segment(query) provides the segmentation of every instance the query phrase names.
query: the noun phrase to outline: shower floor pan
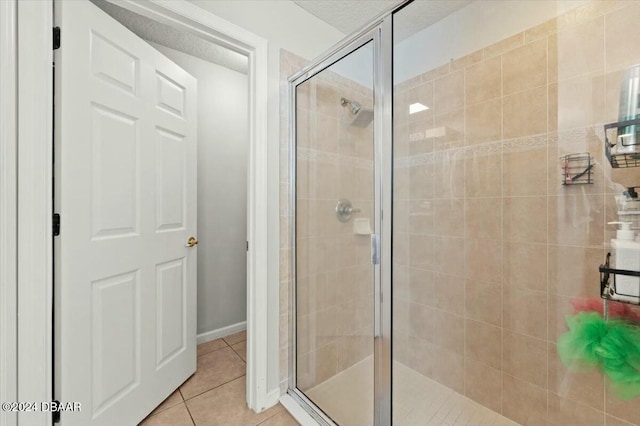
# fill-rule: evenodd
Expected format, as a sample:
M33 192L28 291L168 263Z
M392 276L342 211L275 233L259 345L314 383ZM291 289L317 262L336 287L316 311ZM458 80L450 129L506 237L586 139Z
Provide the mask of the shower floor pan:
M394 393L393 422L394 426L468 425L478 426L519 426L515 422L415 371L397 362L394 362ZM305 393L341 426L362 425L373 425L373 358L369 357L309 390Z

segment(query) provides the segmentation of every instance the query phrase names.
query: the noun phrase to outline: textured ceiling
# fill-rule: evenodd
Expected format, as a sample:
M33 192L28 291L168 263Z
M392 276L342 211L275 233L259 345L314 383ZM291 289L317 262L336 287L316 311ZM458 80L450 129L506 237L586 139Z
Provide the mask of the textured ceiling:
M95 4L141 38L147 41L156 43L188 54L245 74L248 72L248 57L188 33L160 23L102 0L90 0Z
M398 2L397 0L293 0L297 5L346 34L352 33L384 11ZM442 19L457 10L469 4L473 0L416 0L411 6L411 13L403 16L402 26L394 31L396 39L402 40Z

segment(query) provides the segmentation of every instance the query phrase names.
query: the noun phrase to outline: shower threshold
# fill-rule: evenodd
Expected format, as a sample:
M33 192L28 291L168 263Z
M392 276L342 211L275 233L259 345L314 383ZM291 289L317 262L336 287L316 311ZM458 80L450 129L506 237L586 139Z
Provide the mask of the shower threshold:
M477 426L519 426L515 422L394 360L393 422L394 426L470 425ZM344 426L373 424L373 357L370 356L305 392L308 397L328 414L339 425ZM353 389L367 389L369 392L353 392Z

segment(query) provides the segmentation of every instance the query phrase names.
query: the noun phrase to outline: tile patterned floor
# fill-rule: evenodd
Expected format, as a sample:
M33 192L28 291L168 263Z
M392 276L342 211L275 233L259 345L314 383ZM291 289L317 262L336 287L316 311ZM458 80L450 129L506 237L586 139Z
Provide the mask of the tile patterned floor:
M430 426L434 425L477 426L519 426L515 422L500 415L491 410L397 362L394 362L394 397L393 424L401 426ZM306 392L310 398L340 425L364 425L373 423L373 358L369 357Z
M255 413L247 408L245 387L246 355L246 332L244 331L226 337L201 344L197 349L198 356L196 373L162 403L142 422L140 426L257 426L297 426L298 424L280 404L261 413Z

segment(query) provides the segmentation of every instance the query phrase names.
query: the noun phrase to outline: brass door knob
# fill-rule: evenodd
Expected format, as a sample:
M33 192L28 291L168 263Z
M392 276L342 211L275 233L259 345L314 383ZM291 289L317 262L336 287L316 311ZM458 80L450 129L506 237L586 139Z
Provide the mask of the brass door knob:
M188 247L192 247L198 244L198 240L195 237L191 236L188 240L188 241L186 245Z

